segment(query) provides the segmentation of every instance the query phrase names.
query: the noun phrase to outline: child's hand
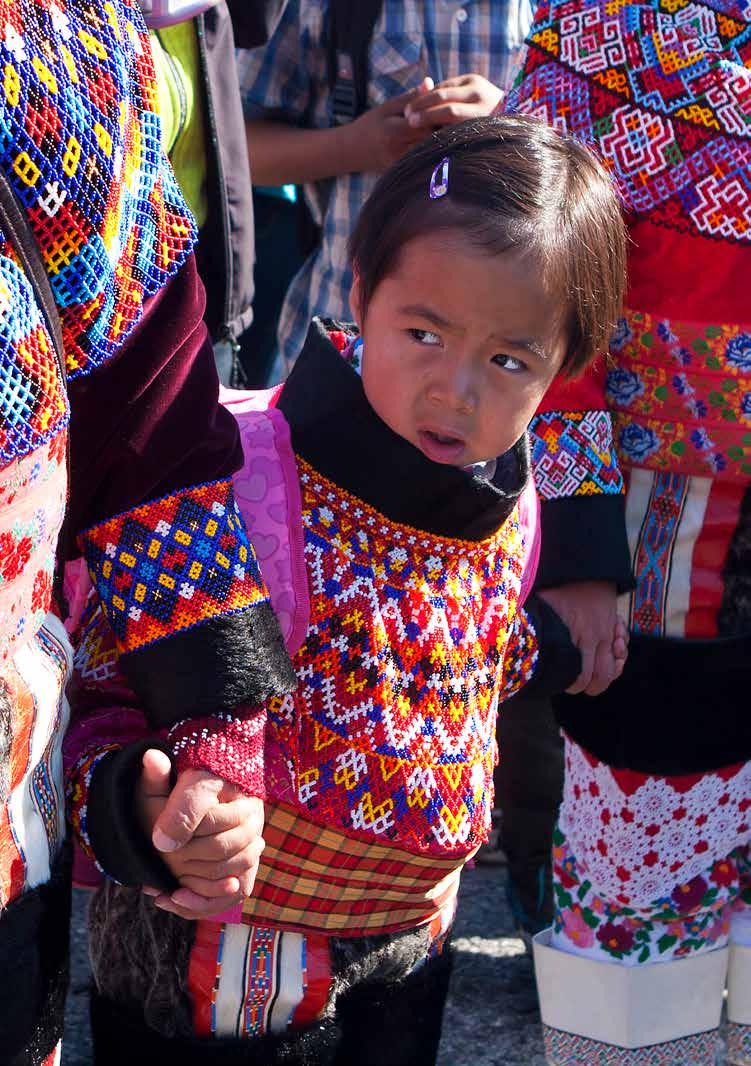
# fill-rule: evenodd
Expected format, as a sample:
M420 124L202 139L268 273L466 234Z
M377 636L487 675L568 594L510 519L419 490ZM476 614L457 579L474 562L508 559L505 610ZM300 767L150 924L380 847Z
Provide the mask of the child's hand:
M189 770L180 775L174 789L170 789L170 762L163 752L153 749L144 754L142 776L138 787L137 800L141 822L167 865L180 884L180 888L169 897L149 888L143 889L155 898L156 905L186 918L199 918L224 911L251 894L263 846L263 801L245 795L236 787L205 771Z
M443 80L430 91L421 94L406 106L404 113L411 128L426 130L492 114L496 110L503 98L503 90L478 74L469 74Z
M613 640L613 655L615 662L615 675L616 679L621 676L628 657L628 650L630 634L628 627L625 621L619 616L616 621Z
M627 632L617 616L617 589L612 582L580 582L540 591L539 595L550 604L568 628L573 642L580 651L582 659L582 670L576 681L567 691L571 694L583 693L592 696L600 695L622 672L627 652L627 640L623 635Z

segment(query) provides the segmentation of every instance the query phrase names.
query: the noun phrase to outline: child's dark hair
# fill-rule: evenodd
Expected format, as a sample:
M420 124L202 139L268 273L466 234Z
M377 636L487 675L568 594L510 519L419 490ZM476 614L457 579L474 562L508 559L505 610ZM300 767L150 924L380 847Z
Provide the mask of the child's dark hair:
M400 251L414 237L456 227L475 245L493 255L515 249L536 259L544 279L569 305L569 345L562 369L570 377L584 370L599 352L605 351L621 310L625 281L626 239L617 194L604 168L585 147L532 118L495 116L446 127L410 151L381 177L361 212L350 242L350 257L359 280L363 314L379 282L395 269ZM446 156L449 160L449 192L439 199L429 199L430 175Z

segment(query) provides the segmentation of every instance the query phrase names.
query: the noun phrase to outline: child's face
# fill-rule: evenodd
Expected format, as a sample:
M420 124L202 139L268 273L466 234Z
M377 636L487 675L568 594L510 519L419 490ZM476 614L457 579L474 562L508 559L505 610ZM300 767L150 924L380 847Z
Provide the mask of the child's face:
M560 300L543 285L538 269L514 252L491 256L472 246L458 231L451 230L417 237L403 247L395 270L376 287L363 322L357 279L350 298L364 338L363 384L368 400L381 419L433 461L463 467L498 456L513 446L523 433L565 357L567 340Z

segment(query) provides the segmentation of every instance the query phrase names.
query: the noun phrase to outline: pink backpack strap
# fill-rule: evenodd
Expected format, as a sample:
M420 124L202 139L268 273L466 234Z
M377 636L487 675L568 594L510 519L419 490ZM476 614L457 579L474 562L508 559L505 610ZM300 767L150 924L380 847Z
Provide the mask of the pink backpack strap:
M520 607L524 604L531 590L535 580L539 562L541 542L540 504L533 478L530 478L518 502L520 524L524 532L527 551L518 603Z
M235 495L269 591L272 605L279 620L288 650L292 656L304 641L308 629L310 607L305 561L299 478L288 426L284 416L274 407L281 388L250 392L221 389L220 401L235 416L240 432L244 456L243 467L234 476Z

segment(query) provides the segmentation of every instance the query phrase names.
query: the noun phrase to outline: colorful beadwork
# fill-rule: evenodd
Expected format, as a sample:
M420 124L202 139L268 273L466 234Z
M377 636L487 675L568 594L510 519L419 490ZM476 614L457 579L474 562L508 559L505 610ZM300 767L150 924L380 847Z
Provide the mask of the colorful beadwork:
M0 166L27 212L61 313L69 377L85 373L112 357L141 316L144 299L158 291L190 253L195 237L195 227L162 149L156 78L145 24L135 0L108 0L103 4L61 5L33 0L3 0L1 22L5 28L0 44L4 74L1 88Z
M727 1062L733 1066L751 1066L751 1026L728 1021L726 1033L727 1045Z
M628 307L611 343L615 364L608 374L607 396L613 412L615 446L623 466L746 481L751 473L751 336L743 285L751 243L751 29L747 18L709 3L668 0L648 4L555 0L539 5L522 70L507 107L539 117L592 146L610 170L622 194L635 237L630 252ZM723 263L721 279L716 264L708 265L684 311L680 297L704 251ZM659 273L667 262L677 263L676 281L664 284ZM696 321L682 318L694 310Z
M614 4L607 0L597 0L577 8L567 0L553 0L541 8L530 38L525 68L507 106L535 115L595 146L616 177L627 207L652 222L684 232L751 242L751 71L746 69L751 51L751 26L746 20L734 19L704 3L687 6L686 0L660 4ZM727 77L726 62L735 63L735 77ZM689 25L684 14L697 11Z
M95 747L87 751L66 774L67 779L72 783L68 790L68 815L78 843L88 858L95 863L99 872L106 873L98 863L92 847L88 831L87 819L89 787L94 773L101 760L119 748L119 744L109 744Z
M90 529L80 538L93 583L122 653L131 652L214 617L238 612L269 599L253 550L235 502L231 481L215 481L144 505Z
M530 426L529 432L536 486L541 499L547 500L564 497L603 494L619 494L623 492L623 482L613 448L611 419L607 411L588 410L584 411L550 412L536 416Z
M15 260L13 250L0 239L0 470L16 459L21 459L63 433L70 417L65 385L61 378L53 344L37 304L32 286Z
M506 656L501 702L508 700L530 681L535 671L539 656L539 646L533 623L526 611L522 608L515 617L513 625L513 638L510 642L509 651Z
M295 770L297 800L313 821L345 827L371 840L390 840L410 851L465 854L485 838L490 815L496 710L527 547L515 513L491 540L476 543L437 537L396 524L325 479L298 458L311 608L309 632L295 660L299 688L268 715Z
M717 1035L714 1031L690 1036L645 1048L626 1049L544 1026L544 1036L546 1060L553 1066L652 1066L713 1066L716 1060Z

